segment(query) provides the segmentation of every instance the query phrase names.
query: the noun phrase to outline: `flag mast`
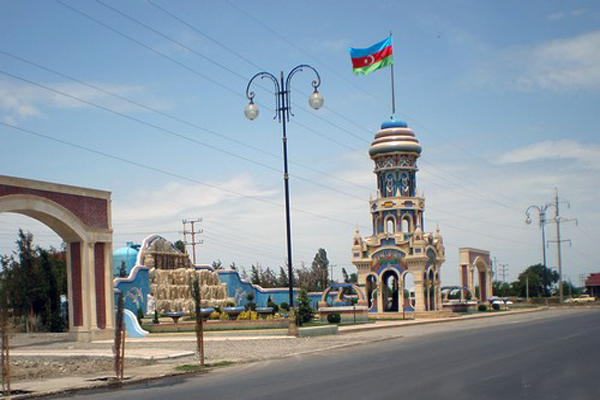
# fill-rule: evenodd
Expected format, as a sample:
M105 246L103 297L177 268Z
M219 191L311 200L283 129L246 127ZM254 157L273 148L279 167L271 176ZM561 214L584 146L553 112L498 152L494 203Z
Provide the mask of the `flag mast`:
M392 59L391 69L390 67L391 75L391 98L392 112L391 119L394 120L395 118L395 97L394 76L394 63ZM390 36L392 44L392 49L393 47L393 35L391 30L390 32Z

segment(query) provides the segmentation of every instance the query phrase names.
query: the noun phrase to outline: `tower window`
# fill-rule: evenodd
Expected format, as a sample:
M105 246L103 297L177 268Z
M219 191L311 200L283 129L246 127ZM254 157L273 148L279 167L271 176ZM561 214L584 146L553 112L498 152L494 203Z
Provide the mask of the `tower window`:
M395 232L395 222L393 218L390 218L386 220L386 233L390 234L394 234Z

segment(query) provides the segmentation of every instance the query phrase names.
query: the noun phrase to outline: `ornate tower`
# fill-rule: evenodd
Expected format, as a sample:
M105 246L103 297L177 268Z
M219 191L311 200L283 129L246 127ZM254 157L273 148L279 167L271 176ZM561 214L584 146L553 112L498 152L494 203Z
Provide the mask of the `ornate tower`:
M427 311L441 310L441 294L439 282L439 271L444 259L444 246L438 229L435 235L423 232L425 199L419 195L417 188L417 161L422 149L412 130L402 121L389 121L383 123L368 151L375 164L375 174L377 178L377 197L370 200L370 210L372 218L373 233L363 240L357 229L353 237L352 260L358 271L359 284L365 291L371 312L400 312L404 310Z

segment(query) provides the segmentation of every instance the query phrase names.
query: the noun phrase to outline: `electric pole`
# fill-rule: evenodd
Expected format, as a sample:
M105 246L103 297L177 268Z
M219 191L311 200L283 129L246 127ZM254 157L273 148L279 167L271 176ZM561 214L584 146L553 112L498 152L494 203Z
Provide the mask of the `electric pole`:
M561 240L560 225L561 222L565 222L574 221L577 225L577 219L565 219L560 216L559 207L559 203L558 190L556 187L555 198L555 202L554 204L556 213L554 222L556 223L557 241L547 241L550 243L557 243L557 259L558 263L559 283L559 304L563 304L564 295L563 290L562 265L561 248L562 242L567 242L571 245L571 239ZM569 203L567 202L567 206L570 207Z
M202 244L203 240L196 241L196 234L204 233L202 229L196 230L194 224L202 222L202 218L199 218L195 220L182 220L183 227L184 243L186 245L192 245L192 256L193 264L196 265L196 244ZM190 224L192 230L188 231L186 229L186 224ZM189 233L191 236L191 242L187 242L187 236Z
M508 264L497 264L500 270L499 273L502 277L502 282L506 282L506 275L508 271Z

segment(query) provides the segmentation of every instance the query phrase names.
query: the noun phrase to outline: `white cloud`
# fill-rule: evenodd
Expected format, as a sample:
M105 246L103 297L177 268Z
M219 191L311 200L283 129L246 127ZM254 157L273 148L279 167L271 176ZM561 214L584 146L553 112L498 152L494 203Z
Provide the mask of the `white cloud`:
M541 90L563 92L586 90L600 90L600 31L595 31L574 37L550 41L535 46L514 48L500 51L479 67L475 74L482 83L504 89L527 91Z
M600 169L600 146L592 144L584 144L571 140L560 140L558 141L547 141L536 143L511 151L500 156L498 162L502 164L515 163L520 163L543 160L573 160L581 163L585 166L595 169Z
M588 9L578 9L568 12L558 11L547 16L547 19L551 21L556 21L571 17L571 18L575 17L579 17L588 13Z
M0 81L0 116L16 120L44 116L44 107L71 108L85 108L91 106L75 99L79 99L92 103L101 105L119 112L136 111L144 111L144 109L124 100L90 87L73 82L53 82L40 84L58 91L56 92L40 87L12 82ZM94 83L89 84L99 87L108 92L137 101L136 98L144 97L147 103L147 90L140 86ZM65 93L73 97L72 99L57 92ZM155 109L163 106L153 106Z

